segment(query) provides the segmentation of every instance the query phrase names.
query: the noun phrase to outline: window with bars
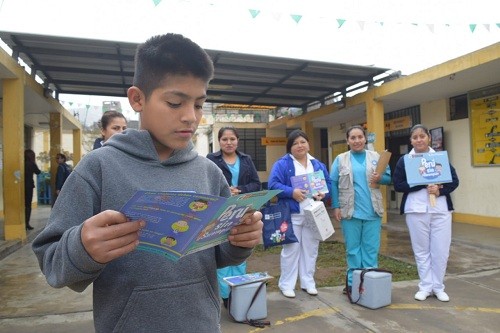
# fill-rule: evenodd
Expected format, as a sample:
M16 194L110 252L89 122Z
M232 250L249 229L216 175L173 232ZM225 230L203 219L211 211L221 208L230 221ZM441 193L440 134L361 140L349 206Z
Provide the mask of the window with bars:
M251 156L257 171L266 171L266 146L261 145L261 138L266 136L266 129L242 129L238 129L239 137L238 149L243 152Z
M457 96L449 98L450 112L450 120L456 120L468 118L468 103L467 94Z

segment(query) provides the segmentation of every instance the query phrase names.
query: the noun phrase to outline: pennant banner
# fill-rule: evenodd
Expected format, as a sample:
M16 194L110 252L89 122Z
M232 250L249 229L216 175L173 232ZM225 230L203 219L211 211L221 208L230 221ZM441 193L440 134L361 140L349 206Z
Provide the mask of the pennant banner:
M252 18L256 18L259 15L260 11L260 10L249 9L250 15L251 13Z
M302 15L291 15L291 18L298 24L302 17Z
M272 16L275 21L279 21L281 19L282 13L278 12L272 12Z
M397 24L410 24L414 26L426 26L430 32L435 33L435 27L441 25L447 27L452 27L449 23L444 24L440 24L432 23L431 24L415 22L399 22L398 20ZM248 9L248 10L253 20L263 12L259 9ZM480 25L484 26L484 29L489 32L491 31L490 27L496 25L497 28L500 28L500 23L483 23ZM298 14L289 14L295 23L299 24L304 15ZM336 18L338 29L342 28L348 20L341 18ZM275 12L270 13L272 18L276 21L279 21L283 13L274 11ZM365 28L365 24L370 22L366 21L360 21L356 21L356 22L362 32ZM381 21L374 21L370 23L378 24L380 27L384 27L387 22ZM478 25L470 23L468 25L471 32L473 33ZM156 7L162 0L153 0ZM320 17L323 19L326 17L322 16ZM459 24L454 24L452 25L456 26Z

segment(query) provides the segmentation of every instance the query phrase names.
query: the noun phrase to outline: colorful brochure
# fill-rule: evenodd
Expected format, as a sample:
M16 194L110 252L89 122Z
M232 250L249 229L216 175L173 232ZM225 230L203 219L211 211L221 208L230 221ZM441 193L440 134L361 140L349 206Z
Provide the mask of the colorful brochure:
M137 191L133 197L125 204L121 210L129 219L134 220L142 219L146 221L146 226L141 230L138 249L152 252L164 255L168 258L175 261L179 260L182 256L215 246L228 240L230 229L239 224L273 197L278 194L280 190L268 190L242 194L228 198L189 192Z
M258 272L256 273L250 273L238 276L224 277L223 280L230 286L237 286L245 284L253 283L255 282L266 281L273 278L273 276L271 276L266 272Z
M438 184L452 182L451 172L448 157L447 151L441 151L433 153L408 154L404 156L405 170L409 186L412 187L419 185Z
M320 170L315 172L291 177L291 182L293 189L298 188L307 191L307 196L311 198L316 195L320 192L324 194L329 192L328 188L323 171Z

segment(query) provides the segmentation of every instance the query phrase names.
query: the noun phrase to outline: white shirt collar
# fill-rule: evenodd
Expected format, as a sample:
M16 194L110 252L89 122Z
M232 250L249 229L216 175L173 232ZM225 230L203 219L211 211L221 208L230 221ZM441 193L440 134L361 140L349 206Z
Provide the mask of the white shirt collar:
M435 153L435 150L433 148L429 147L429 151L426 153ZM412 150L408 153L410 154L412 154L410 155L416 154L415 150L413 147Z

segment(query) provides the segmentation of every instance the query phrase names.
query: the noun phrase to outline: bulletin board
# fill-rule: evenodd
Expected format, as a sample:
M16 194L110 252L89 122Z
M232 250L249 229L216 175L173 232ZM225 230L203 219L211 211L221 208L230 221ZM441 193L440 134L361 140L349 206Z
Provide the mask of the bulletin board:
M469 115L471 131L472 166L500 166L500 94L497 94L479 98L471 99L469 103Z

